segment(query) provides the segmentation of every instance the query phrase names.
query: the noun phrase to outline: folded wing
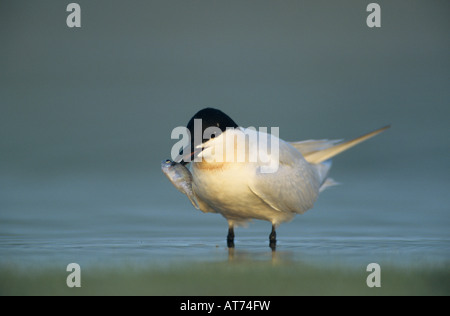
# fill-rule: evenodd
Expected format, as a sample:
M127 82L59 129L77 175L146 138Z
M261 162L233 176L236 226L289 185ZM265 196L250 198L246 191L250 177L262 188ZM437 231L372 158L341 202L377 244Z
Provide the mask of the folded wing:
M318 196L320 185L320 180L318 174L296 149L287 143L280 140L280 148L279 167L276 173L261 173L257 168L255 176L249 179L249 189L256 195L275 210L282 212L304 213L312 207Z

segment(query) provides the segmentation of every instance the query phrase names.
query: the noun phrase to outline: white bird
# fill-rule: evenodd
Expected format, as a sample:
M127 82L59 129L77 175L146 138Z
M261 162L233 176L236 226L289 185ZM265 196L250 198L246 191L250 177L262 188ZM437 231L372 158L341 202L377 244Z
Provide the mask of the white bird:
M272 250L276 248L276 229L281 223L289 221L297 214L302 214L312 208L320 193L326 188L336 184L328 175L331 165L330 158L386 130L387 126L346 142L338 140L309 140L297 142L286 142L276 136L240 127L228 116L218 109L205 108L194 115L188 123L187 128L193 136L195 132L194 124L196 119L202 119L202 137L198 138L202 143L196 145L194 136L191 137L191 145L183 150L179 159L182 165L186 165L194 158L191 165L192 175L185 176L183 181L193 189L183 191L194 205L204 212L219 213L228 220L227 247L234 248L234 227L245 223L253 219L271 221L272 229L269 239ZM251 158L254 153L262 154L257 144L247 141L256 135L256 139L266 139L270 145L275 143L277 152L273 149L264 158L258 154L256 160ZM205 137L204 131L213 127L216 132L210 137ZM244 152L244 157L239 157L239 148L245 148ZM171 180L168 171L163 162L163 170ZM172 181L178 188L179 176L176 181ZM248 139L242 138L241 134L248 135Z

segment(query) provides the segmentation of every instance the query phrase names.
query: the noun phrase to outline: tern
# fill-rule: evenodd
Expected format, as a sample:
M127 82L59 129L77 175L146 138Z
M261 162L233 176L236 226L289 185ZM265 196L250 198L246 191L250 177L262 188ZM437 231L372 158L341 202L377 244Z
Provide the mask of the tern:
M243 225L254 219L269 221L273 225L269 238L269 245L272 250L276 250L276 229L282 223L292 220L295 215L304 213L312 208L320 193L326 188L338 184L328 176L332 157L384 131L391 126L386 126L349 141L333 140L309 140L294 142L283 141L275 135L238 126L228 115L217 109L205 108L196 113L189 121L186 128L190 135L190 144L181 150L175 162L169 159L162 162L162 170L177 188L188 196L194 207L206 213L219 213L228 221L227 247L234 248L234 227ZM275 144L277 148L270 148L270 153L266 152L264 159L254 153L262 147L248 142L253 135L258 139L265 139L271 145ZM245 148L241 153L242 157L238 157L238 148ZM201 128L196 127L196 122L201 122ZM191 162L191 171L186 167ZM232 155L227 155L227 151L232 151ZM193 135L200 132L200 136Z

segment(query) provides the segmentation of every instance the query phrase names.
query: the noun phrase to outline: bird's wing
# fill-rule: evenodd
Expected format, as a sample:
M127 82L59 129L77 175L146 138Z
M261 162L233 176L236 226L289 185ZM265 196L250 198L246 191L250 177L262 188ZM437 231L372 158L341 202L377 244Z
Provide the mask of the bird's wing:
M343 140L333 140L323 139L321 140L309 140L294 142L289 142L292 146L298 150L303 156L322 150L332 147L338 143L342 141Z
M343 140L311 140L296 142L289 143L298 150L304 157L308 162L314 164L318 164L325 161L358 144L370 138L371 138L389 128L391 126L386 126L346 142L340 143Z
M257 167L254 177L249 178L249 187L251 191L267 204L276 210L283 212L303 213L312 207L318 195L320 186L319 177L315 169L305 161L298 151L288 144L280 140L280 153L278 170L273 173L261 173Z
M310 163L314 164L318 164L327 160L354 146L368 139L373 137L389 128L389 125L384 127L351 140L320 150L314 152L310 152L306 154L304 154L304 158Z

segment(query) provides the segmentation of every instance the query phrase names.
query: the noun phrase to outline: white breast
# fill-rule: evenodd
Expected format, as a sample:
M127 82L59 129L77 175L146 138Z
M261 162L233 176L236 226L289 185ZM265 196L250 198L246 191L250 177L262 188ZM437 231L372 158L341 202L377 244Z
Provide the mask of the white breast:
M318 195L319 187L319 177L296 149L279 139L280 144L279 165L278 170L273 173L261 173L261 163L248 161L242 162L194 162L192 166L193 184L193 189L202 211L207 212L213 211L221 214L231 222L238 224L253 219L260 219L269 221L276 225L282 222L291 220L296 213L302 213L311 208ZM216 143L222 141L227 137L223 137L209 141Z

